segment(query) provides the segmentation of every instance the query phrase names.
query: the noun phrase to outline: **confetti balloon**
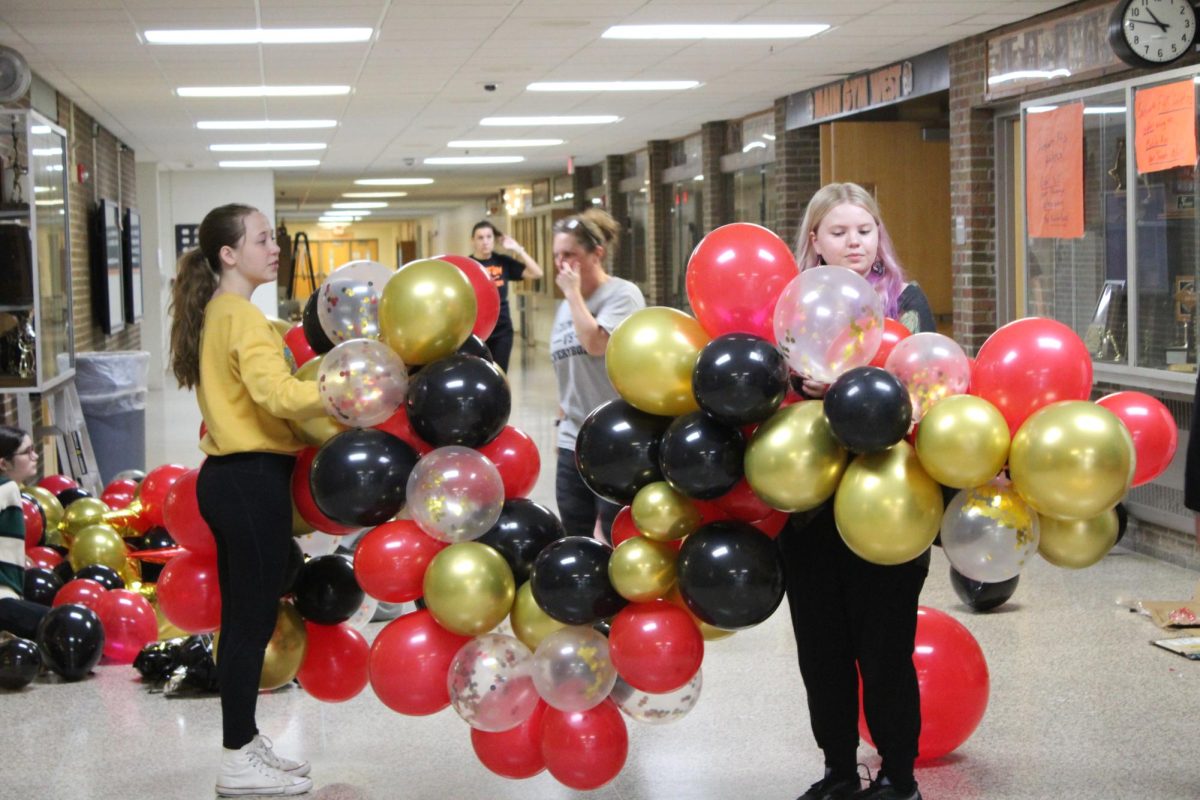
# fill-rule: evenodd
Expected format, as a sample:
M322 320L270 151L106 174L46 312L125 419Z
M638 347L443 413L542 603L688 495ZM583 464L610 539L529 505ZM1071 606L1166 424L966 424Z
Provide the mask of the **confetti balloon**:
M437 449L422 457L408 478L407 490L408 508L413 520L433 538L450 543L474 540L488 532L499 520L504 501L503 481L495 465L478 451L462 446L445 446Z
M534 654L532 666L532 678L539 694L551 706L562 711L582 711L599 706L608 696L617 679L617 672L611 661L607 638L589 626L568 626L550 634L542 640Z
M1039 518L1005 479L996 479L987 484L961 491L950 501L943 516L941 530L941 544L946 555L954 569L967 578L986 583L999 583L1016 577L1030 557L1038 551L1039 537Z
M789 283L780 297L774 313L774 331L777 342L792 370L813 380L828 384L848 369L869 364L879 347L883 336L884 318L881 299L867 280L847 267L825 266L806 270Z
M665 693L648 693L634 688L618 676L610 696L621 711L630 717L640 722L652 724L665 724L677 721L687 715L698 702L702 685L702 670L697 670L694 676L683 686Z
M407 370L402 360L386 345L370 339L353 339L337 345L322 359L317 376L318 390L327 413L336 421L354 427L368 427L384 422L396 412L406 400L408 386Z
M321 287L317 308L319 321L326 335L335 345L356 338L379 339L378 310L380 291L376 288L351 279L337 279L329 278Z
M533 653L515 637L498 634L488 634L476 637L459 650L451 664L448 677L448 690L451 703L459 715L474 729L492 732L508 730L519 725L532 714L540 700L529 672Z
M934 404L944 398L965 393L970 383L970 363L963 349L950 338L939 333L925 332L907 337L896 343L884 367L904 383L911 398L914 422L921 420Z

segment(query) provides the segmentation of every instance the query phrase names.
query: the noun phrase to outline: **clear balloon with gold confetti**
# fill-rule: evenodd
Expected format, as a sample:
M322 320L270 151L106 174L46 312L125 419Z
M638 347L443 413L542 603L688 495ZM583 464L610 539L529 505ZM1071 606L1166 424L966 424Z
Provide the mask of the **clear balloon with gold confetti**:
M447 446L435 449L421 458L409 476L406 493L408 510L413 520L430 536L441 541L454 543L478 539L498 522L504 501L503 481L496 466L478 451L463 446Z
M970 382L970 362L962 348L948 336L934 332L923 332L904 338L895 345L885 364L885 368L902 382L908 390L913 410L913 422L920 421L937 402L945 398L966 393Z
M988 483L958 492L948 505L942 519L941 542L944 552L954 568L967 578L986 583L999 583L1017 577L1030 557L1038 552L1040 526L1037 513L1022 499L1005 478L997 478Z
M869 364L881 344L884 327L882 299L868 281L849 268L838 266L825 266L804 271L786 286L775 308L773 325L777 343L793 371L816 381L830 383L847 370Z

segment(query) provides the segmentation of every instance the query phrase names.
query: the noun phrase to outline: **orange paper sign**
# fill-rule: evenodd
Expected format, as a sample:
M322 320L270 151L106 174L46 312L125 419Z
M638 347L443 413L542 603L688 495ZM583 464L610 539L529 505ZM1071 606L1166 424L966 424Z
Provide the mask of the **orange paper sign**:
M1051 111L1027 115L1026 121L1026 187L1029 236L1036 238L1082 238L1084 234L1083 189L1083 103L1072 103Z
M1139 90L1135 98L1135 135L1137 172L1143 174L1183 166L1194 166L1197 160L1195 88L1192 79Z

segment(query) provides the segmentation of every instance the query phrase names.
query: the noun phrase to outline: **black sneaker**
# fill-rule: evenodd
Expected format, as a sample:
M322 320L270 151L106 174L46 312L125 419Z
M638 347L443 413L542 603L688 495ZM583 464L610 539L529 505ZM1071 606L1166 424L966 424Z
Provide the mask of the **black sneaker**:
M861 782L857 775L853 776L840 776L830 775L815 783L802 795L796 800L848 800L857 796L861 788Z
M901 791L889 783L883 783L881 779L876 779L869 787L852 795L850 800L923 800L916 783L908 792Z

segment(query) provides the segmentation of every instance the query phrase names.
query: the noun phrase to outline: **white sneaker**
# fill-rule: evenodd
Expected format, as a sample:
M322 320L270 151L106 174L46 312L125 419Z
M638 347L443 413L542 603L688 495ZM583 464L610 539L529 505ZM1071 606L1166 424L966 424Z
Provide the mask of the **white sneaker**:
M302 794L311 790L313 786L312 779L287 773L269 765L254 740L238 750L223 749L220 772L216 785L216 793L220 796L289 796Z
M267 765L286 773L299 777L307 776L311 770L309 762L301 760L297 761L280 756L273 751L273 743L269 738L259 734L252 740L248 746L257 750Z

